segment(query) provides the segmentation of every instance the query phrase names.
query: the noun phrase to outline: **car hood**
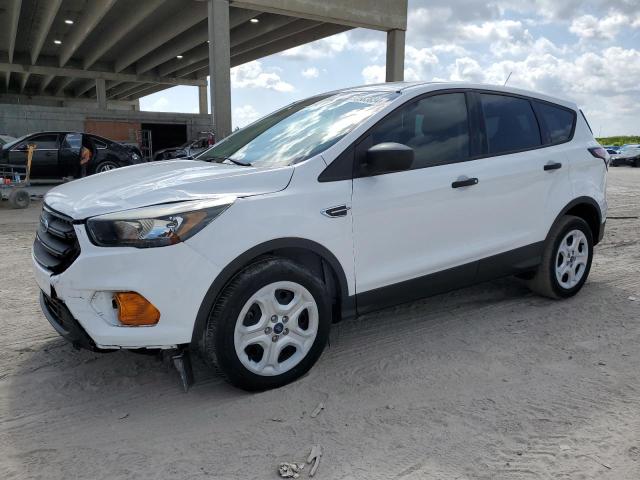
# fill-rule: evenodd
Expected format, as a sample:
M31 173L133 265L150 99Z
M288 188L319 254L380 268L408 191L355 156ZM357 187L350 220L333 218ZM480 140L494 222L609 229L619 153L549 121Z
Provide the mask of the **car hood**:
M294 167L259 168L186 160L171 160L130 166L94 175L58 186L47 193L43 201L51 208L76 220L83 220L92 216L124 210L165 203L210 198L220 195L232 195L243 197L276 192L285 189L293 174Z

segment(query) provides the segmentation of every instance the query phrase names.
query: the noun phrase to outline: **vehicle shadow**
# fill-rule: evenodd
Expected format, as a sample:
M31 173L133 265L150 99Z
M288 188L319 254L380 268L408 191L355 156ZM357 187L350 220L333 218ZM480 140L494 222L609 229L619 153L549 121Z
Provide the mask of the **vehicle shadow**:
M418 404L433 404L448 409L453 398L470 410L477 408L474 398L499 397L507 386L504 381L517 383L532 372L530 362L523 368L517 362L522 350L550 349L566 358L575 355L576 328L586 329L585 338L591 338L599 328L597 319L627 292L596 281L588 282L579 296L560 303L535 296L514 279L502 279L396 307L333 325L330 344L316 366L305 377L281 389L252 394L235 389L194 357L196 383L187 394L182 393L177 372L151 355L138 355L124 351L107 354L78 351L52 334L21 351L2 377L4 418L0 423L2 442L10 447L7 453L13 465L5 473L19 476L40 471L41 463L57 466L61 477L78 471L81 465L71 466L60 450L84 441L92 445L123 445L102 460L118 462L123 449L141 454L158 462L157 471L165 474L191 444L191 437L200 438L220 455L248 455L273 464L292 448L302 448L320 432L331 438L359 412L357 403L367 401L377 409L396 402L401 406L407 389L413 392L411 403L378 415L384 420L364 418L364 429L375 431L391 428L383 418L390 415L401 425L415 417L414 408L428 408ZM550 376L537 392L539 404L552 403L564 381ZM331 403L336 421L326 426L309 416L319 402ZM432 417L426 417L396 436L415 435L420 422L437 429L449 428ZM149 438L170 435L172 440L155 450ZM266 452L263 444L276 434L281 436L280 445ZM530 408L525 390L518 390L515 398ZM464 380L471 374L487 378L478 385ZM511 358L492 374L496 357ZM248 445L239 454L233 442L240 438ZM177 473L193 474L195 467L192 461ZM581 407L581 415L589 417L592 404ZM220 431L231 437L222 442L214 434ZM584 316L585 308L590 310L589 319Z

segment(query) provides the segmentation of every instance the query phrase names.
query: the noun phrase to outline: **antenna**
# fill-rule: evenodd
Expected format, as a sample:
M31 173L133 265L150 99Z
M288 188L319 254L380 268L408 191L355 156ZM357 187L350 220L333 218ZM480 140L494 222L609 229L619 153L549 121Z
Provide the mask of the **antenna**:
M513 72L511 71L505 81L503 85L503 86L507 86L506 85L510 78Z

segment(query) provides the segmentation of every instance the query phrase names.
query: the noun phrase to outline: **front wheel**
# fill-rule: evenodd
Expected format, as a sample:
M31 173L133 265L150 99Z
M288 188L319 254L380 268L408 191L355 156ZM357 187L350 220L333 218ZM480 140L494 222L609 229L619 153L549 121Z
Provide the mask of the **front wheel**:
M568 215L559 220L550 232L543 253L542 262L529 285L534 292L554 299L567 298L576 294L582 287L586 281L590 270L593 254L593 236L589 225L581 218Z
M331 323L331 305L326 286L306 268L287 259L279 258L269 258L249 266L239 273L224 290L210 313L205 333L204 358L214 364L231 383L246 390L263 390L282 386L300 377L310 369L320 356L327 342Z

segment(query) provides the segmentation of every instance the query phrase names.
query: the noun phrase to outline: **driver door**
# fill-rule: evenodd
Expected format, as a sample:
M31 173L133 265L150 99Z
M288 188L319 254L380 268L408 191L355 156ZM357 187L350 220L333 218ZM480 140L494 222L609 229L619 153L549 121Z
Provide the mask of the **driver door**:
M356 164L361 163L368 147L384 142L398 142L414 148L415 157L411 170L354 178L352 205L357 299L359 312L365 312L450 289L450 285L462 286L473 282L477 267L477 253L474 225L485 220L479 214L474 188L452 188L452 183L468 172L471 143L465 93L447 93L430 96L404 105L377 124L356 148Z
M22 142L14 147L9 153L10 163L14 165L26 165L28 152L28 145L35 144L37 149L33 153L31 169L31 177L37 179L48 179L59 178L62 176L59 171L58 154L59 144L58 142L59 134L39 134L26 139Z

